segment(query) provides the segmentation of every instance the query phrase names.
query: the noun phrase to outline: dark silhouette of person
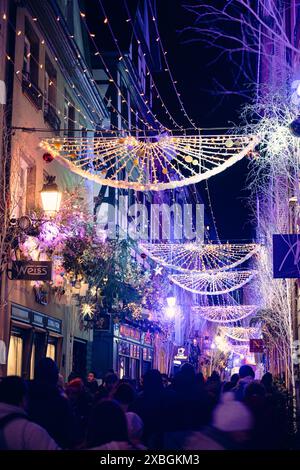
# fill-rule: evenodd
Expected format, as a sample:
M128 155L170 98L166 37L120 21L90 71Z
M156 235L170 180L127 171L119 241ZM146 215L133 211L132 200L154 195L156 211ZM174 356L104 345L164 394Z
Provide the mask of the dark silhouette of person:
M59 372L56 363L50 358L42 358L35 370L35 379L29 383L29 393L28 414L31 419L47 430L50 435L58 444L61 448L71 448L74 443L74 418L69 401L61 392L58 386L58 380Z
M86 438L86 448L99 448L105 444L118 443L122 448L126 447L130 449L126 416L124 412L116 401L112 400L104 399L92 408L89 420ZM114 447L115 449L118 444L115 444Z

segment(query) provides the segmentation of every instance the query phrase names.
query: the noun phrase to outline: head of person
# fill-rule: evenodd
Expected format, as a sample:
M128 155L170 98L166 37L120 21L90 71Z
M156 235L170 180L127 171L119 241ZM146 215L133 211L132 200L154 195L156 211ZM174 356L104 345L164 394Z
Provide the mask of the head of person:
M264 388L269 389L273 384L273 377L271 373L270 372L266 372L263 376L261 380L261 383L266 387Z
M233 385L234 386L236 385L239 379L239 374L236 373L232 375L230 381Z
M38 364L35 371L35 381L36 381L43 384L51 386L55 386L58 384L59 372L57 365L51 358L47 357L41 359Z
M244 365L240 367L239 372L239 378L242 379L248 377L252 377L254 380L255 374L251 366L247 365Z
M252 381L252 382L248 384L245 388L244 395L244 401L254 413L254 414L259 413L264 409L265 405L265 400L266 392L265 388L262 384L257 381Z
M143 422L141 418L135 413L131 412L127 412L126 415L128 430L129 440L133 443L138 443L141 441L143 434Z
M26 404L27 394L27 385L25 381L21 377L15 376L9 376L2 379L0 383L0 402L6 404L20 407L25 408Z
M230 392L222 394L220 402L216 407L213 413L212 423L215 428L229 436L235 443L242 443L249 440L251 431L253 427L254 423L253 417L251 412L244 403L235 400L234 393Z
M106 389L109 393L111 393L117 385L119 380L117 375L114 373L109 372L109 373L106 374L104 378L104 385Z
M119 384L118 384L113 394L113 399L117 401L123 408L124 409L128 407L134 401L135 397L135 392L132 386L128 383L121 383Z
M221 378L220 380L220 376L218 372L217 371L213 371L209 379L211 380L209 381L216 382L220 382Z
M158 392L162 390L163 389L163 385L161 373L158 370L154 369L146 372L143 378L143 388L145 393L149 394Z
M113 400L101 400L91 411L87 432L86 443L87 447L91 448L103 445L113 441L122 442L128 442L128 430L126 416L119 404Z
M78 378L75 378L68 383L66 388L66 392L69 398L75 398L82 394L84 391L84 385L82 379Z
M91 371L87 374L87 382L90 383L95 381L95 373Z

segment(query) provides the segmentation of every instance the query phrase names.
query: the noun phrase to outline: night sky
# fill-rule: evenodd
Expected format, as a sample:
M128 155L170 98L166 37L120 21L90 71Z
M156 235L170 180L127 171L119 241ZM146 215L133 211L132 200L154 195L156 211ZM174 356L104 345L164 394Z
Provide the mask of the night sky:
M215 55L215 51L196 42L187 44L185 40L189 37L181 32L183 28L194 23L196 17L184 8L184 5L196 4L198 0L157 0L157 17L160 34L164 47L168 52L167 57L187 112L200 127L229 127L232 122L239 123L239 115L244 99L237 96L225 96L216 95L214 81L215 77L230 87L232 76L232 70L227 59L222 62L209 66ZM242 240L251 240L254 236L254 230L250 223L251 213L246 203L247 194L246 187L247 168L249 164L248 159L244 159L227 170L208 180L208 184L220 239L233 241ZM127 43L130 37L131 27L126 21L126 11L124 5L124 0L102 0L105 9L115 34L121 47ZM190 125L182 115L179 108L176 96L171 85L168 74L163 70L154 75L155 81L168 108L180 124L189 127ZM99 3L95 0L94 2L86 1L86 9L88 13L89 23L94 30L99 27L99 16L101 31L103 27L102 13ZM101 49L117 51L106 27L101 34ZM198 188L206 205L206 209L209 215L209 206L207 202L205 183L199 183ZM128 5L133 13L138 0L127 0Z

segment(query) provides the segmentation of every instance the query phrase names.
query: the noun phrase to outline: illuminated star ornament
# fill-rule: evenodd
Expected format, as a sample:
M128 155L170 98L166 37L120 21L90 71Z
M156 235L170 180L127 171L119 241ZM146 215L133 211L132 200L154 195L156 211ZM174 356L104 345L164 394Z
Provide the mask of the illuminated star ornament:
M192 306L192 312L197 315L210 322L227 323L235 322L247 317L252 314L259 308L255 305L227 305L221 306L215 305L213 306ZM228 336L228 329L226 331L222 329L222 333Z
M155 275L162 275L163 266L156 266L154 270L155 271Z
M218 295L230 292L242 287L247 283L252 280L256 273L256 271L220 271L222 272L210 273L185 273L170 275L169 279L178 286L190 292L202 295Z
M121 137L70 137L45 139L41 141L41 146L50 153L64 166L78 175L101 184L117 188L132 189L139 191L157 191L174 188L197 183L221 172L233 165L254 149L258 139L252 136L235 135L195 136L176 136L164 134L155 136L139 138L133 136Z
M221 334L222 334L236 341L247 342L249 342L250 339L255 338L259 338L261 337L261 333L259 328L253 327L236 327L226 326L223 326L219 327Z
M89 316L87 317L92 318L95 312L95 305L87 303L83 303L81 307L81 313L83 317Z
M191 243L141 243L140 247L151 259L162 265L175 270L183 272L216 272L231 269L244 262L258 252L259 248L259 244L203 244L195 242Z

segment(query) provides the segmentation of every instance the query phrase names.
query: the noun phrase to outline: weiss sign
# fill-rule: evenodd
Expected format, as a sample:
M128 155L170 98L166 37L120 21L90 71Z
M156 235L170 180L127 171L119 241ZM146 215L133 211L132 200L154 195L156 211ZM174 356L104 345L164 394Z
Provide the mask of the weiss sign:
M46 281L50 281L52 277L52 263L48 261L13 261L11 271L11 279L16 280L25 280Z

